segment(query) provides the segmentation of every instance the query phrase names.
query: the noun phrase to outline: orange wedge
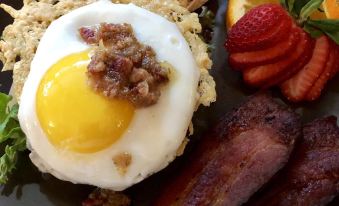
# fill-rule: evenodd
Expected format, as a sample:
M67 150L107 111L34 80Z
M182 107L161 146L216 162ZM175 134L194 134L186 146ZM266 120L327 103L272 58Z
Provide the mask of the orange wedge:
M339 0L325 0L323 4L324 11L328 19L339 19Z
M226 16L227 27L229 28L233 25L249 10L259 5L267 3L279 3L279 0L229 0L228 3L228 7L227 11Z

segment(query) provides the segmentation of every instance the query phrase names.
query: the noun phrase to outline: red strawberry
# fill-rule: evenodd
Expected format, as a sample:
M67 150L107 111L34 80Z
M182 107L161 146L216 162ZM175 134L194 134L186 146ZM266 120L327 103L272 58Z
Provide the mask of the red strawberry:
M305 52L311 48L312 41L309 37L309 35L298 28L301 39L296 48L294 52L282 59L275 63L269 64L248 69L244 71L243 76L245 82L249 85L259 87L267 87L273 85L274 81L279 79L291 71L297 72L298 67L294 68L295 63L304 56Z
M289 34L292 27L292 19L284 9L280 5L276 4L265 4L260 6L256 7L245 14L229 31L227 40L225 45L229 52L243 52L250 51L267 48L279 42L283 39L286 39Z
M330 78L331 80L339 71L339 45L337 45L335 44L336 55L335 60L336 58L335 62L335 66L331 73Z
M311 58L309 62L295 75L290 79L284 82L281 86L282 93L290 100L296 102L304 100L304 99L308 92L323 72L325 69L327 60L329 56L330 46L331 45L330 41L327 36L322 36L316 40L315 47Z
M255 51L237 53L233 53L229 55L229 63L232 67L232 68L237 70L241 70L245 68L263 65L275 62L283 57L287 54L290 54L291 51L296 48L296 45L299 40L300 36L300 29L293 28L293 29L287 39L282 41L271 47L266 49Z
M329 79L331 78L331 74L336 70L336 64L335 66L336 61L337 51L336 51L334 46L331 47L331 52L330 52L328 61L327 61L325 69L323 72L313 85L312 87L306 96L305 99L309 101L313 101L317 99L321 94L321 93Z
M315 42L308 34L304 32L304 37L307 38L301 41L309 41L309 44L308 42L307 47L301 57L286 71L282 74L275 78L273 78L266 83L263 87L264 88L268 88L272 86L279 85L285 81L289 79L300 70L308 63L312 56Z

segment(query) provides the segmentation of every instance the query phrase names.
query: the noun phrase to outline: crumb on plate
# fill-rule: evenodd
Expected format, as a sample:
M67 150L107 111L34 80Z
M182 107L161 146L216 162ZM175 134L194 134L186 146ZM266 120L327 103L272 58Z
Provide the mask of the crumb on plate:
M113 162L119 172L121 176L125 175L132 161L132 157L131 154L127 153L120 153L122 154L118 154L113 157Z
M86 200L82 202L82 206L128 206L132 203L129 197L121 192L117 192L110 190L97 188L92 192Z

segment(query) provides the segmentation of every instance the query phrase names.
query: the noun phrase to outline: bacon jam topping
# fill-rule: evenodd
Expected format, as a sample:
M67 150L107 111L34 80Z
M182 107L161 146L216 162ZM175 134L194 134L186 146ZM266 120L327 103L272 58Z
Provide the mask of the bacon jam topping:
M156 54L150 46L140 44L134 35L133 30L130 24L114 24L102 23L99 27L93 28L82 27L79 30L80 35L86 43L97 46L94 51L94 53L88 66L88 70L87 74L89 79L89 83L92 88L110 98L126 99L132 103L137 107L146 107L155 104L158 100L161 94L160 87L169 81L169 69L161 65L156 59Z

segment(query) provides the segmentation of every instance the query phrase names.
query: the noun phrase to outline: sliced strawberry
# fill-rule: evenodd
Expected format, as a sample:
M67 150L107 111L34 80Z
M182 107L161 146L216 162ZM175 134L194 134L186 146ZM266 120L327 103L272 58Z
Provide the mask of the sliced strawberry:
M288 80L284 82L281 86L282 93L290 100L296 102L304 100L307 94L310 90L313 85L321 75L325 69L327 60L329 56L330 46L331 44L327 36L322 36L316 40L315 47L312 56L310 60L298 73Z
M313 101L317 99L321 94L321 93L329 79L331 78L331 74L336 70L336 64L335 66L336 60L337 52L334 46L332 46L330 50L329 58L326 64L325 70L323 72L313 85L312 87L306 96L305 99L309 101Z
M308 38L309 44L307 44L307 47L302 55L294 64L289 67L289 69L278 76L268 81L263 87L264 88L268 88L272 86L279 85L285 81L289 79L304 67L310 60L312 56L315 43L315 41L305 33L307 38Z
M270 47L283 39L286 39L292 27L292 19L284 9L280 5L276 4L265 4L260 6L256 7L245 14L229 31L227 40L225 45L229 52L244 52L262 49Z
M236 53L231 53L229 56L229 63L233 69L239 70L243 70L245 68L253 67L267 64L275 62L291 52L292 50L296 48L298 41L300 37L300 29L293 28L290 34L287 39L277 43L277 44L272 47L266 49L255 51Z
M245 82L249 85L259 87L265 87L270 86L284 75L291 71L293 67L296 62L304 56L305 51L309 50L312 41L307 33L304 32L300 29L298 29L301 36L301 39L296 48L294 52L282 59L275 63L269 64L248 69L244 71L243 76Z
M331 80L339 71L339 45L335 44L336 56L335 66L331 73L330 78Z

